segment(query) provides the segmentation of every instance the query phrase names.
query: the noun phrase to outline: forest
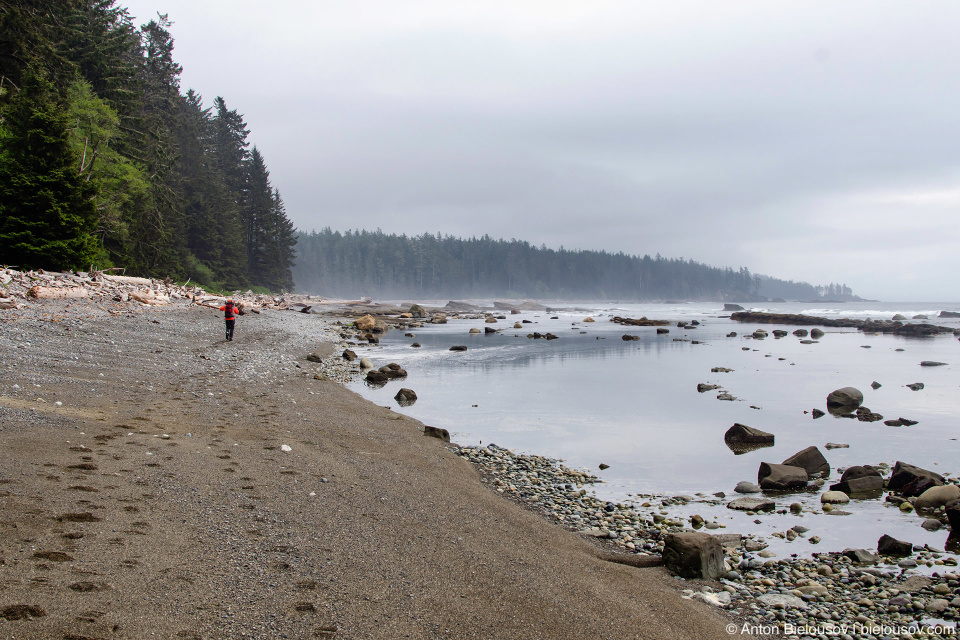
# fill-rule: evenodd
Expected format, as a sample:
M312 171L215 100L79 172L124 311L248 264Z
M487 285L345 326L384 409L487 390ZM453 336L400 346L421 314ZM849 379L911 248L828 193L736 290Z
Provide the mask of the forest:
M411 236L365 231L340 232L325 228L318 232L301 233L297 247L298 257L293 274L298 291L326 296L394 298L406 297L422 299L488 297L522 297L552 299L664 300L668 299L738 301L756 301L771 298L814 300L824 297L815 286L752 274L748 268L713 267L690 260L591 251L539 248L525 241L494 239L488 236L466 239L427 233Z
M297 236L260 151L247 140L250 132L241 114L218 95L209 107L195 90L182 91L169 20L164 14L137 28L126 11L113 0L0 0L0 262L22 269L79 270L122 268L127 274L196 281L216 289L253 288L272 291L291 290Z

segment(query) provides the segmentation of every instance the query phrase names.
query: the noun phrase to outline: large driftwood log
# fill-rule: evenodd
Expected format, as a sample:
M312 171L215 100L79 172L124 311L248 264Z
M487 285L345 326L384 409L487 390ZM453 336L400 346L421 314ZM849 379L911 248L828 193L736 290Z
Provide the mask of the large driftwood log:
M104 281L119 284L145 286L151 286L154 282L147 278L127 276L122 276L108 275L104 274L102 277Z
M46 287L37 285L28 290L27 296L39 299L66 299L89 298L89 291L84 287Z
M18 303L12 298L0 298L0 309L14 309L18 308Z
M129 297L143 304L156 305L169 304L170 300L168 296L157 293L151 290L139 290L130 292Z

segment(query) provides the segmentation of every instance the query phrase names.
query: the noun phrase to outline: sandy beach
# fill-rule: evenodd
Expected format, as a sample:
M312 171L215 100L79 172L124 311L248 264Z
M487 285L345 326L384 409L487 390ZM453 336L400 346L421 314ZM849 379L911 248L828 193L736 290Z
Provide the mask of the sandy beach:
M364 400L336 382L316 379L317 365L305 358L338 337L326 321L301 313L269 310L239 318L234 342L224 341L220 313L182 303L112 315L90 302L59 302L3 312L0 338L4 373L0 386L0 637L6 638L642 638L725 638L726 617L706 604L681 598L683 583L659 568L636 568L602 560L600 547L491 491L474 467L437 439L424 437L422 424Z

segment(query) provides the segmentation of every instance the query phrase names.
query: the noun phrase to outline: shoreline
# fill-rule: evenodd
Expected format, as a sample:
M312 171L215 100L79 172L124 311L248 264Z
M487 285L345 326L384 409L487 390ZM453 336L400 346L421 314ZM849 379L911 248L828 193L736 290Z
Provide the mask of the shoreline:
M196 638L270 637L387 638L406 637L519 638L722 638L728 619L706 604L685 601L663 569L638 569L598 559L595 546L490 491L474 468L435 440L422 437L422 424L366 401L335 382L314 379L315 367L305 357L338 332L315 317L271 310L238 319L235 342L224 342L220 314L199 307L177 305L113 315L87 302L59 302L3 313L0 339L5 356L0 421L2 512L0 637L43 638L77 635L106 638L169 637Z

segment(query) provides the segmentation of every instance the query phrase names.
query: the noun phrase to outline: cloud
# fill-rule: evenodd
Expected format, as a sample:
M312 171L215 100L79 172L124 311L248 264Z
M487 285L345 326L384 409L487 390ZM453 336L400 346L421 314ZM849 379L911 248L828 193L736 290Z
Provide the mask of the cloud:
M951 283L941 265L953 265L960 250L951 216L960 190L960 166L954 146L960 130L955 79L960 60L953 31L960 5L881 2L779 4L758 2L456 2L243 2L166 0L186 86L192 86L210 100L218 94L244 114L296 225L306 230L325 226L523 238L536 244L679 256L803 281L844 281L862 295L889 299L951 296ZM150 16L157 0L126 2L141 21ZM903 268L903 255L923 268Z

